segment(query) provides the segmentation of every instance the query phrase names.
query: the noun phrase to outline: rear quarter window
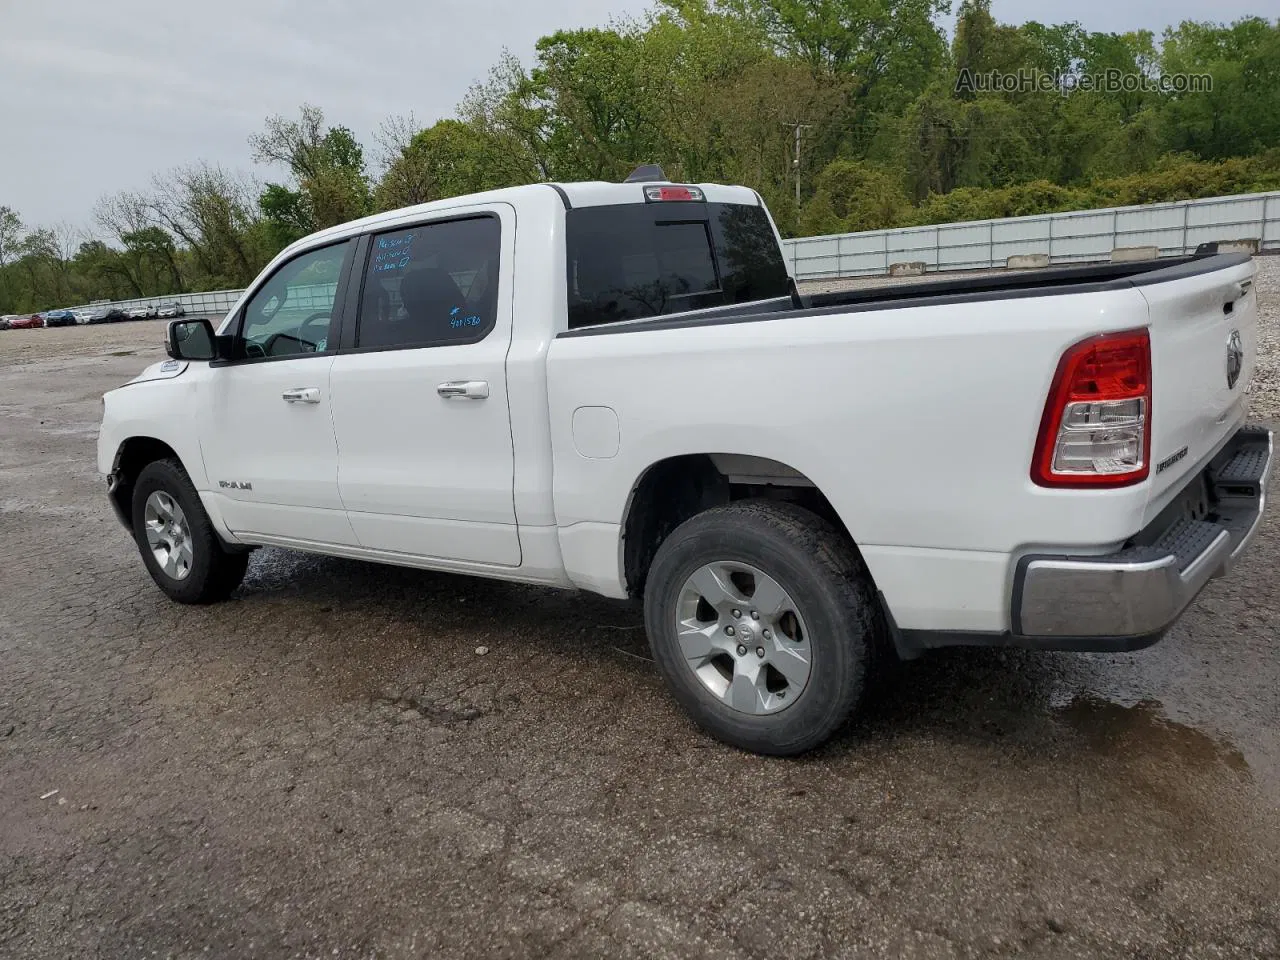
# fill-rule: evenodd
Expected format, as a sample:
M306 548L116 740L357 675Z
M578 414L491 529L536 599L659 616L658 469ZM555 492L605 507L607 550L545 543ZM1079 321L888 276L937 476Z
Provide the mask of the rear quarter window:
M567 212L568 322L569 329L679 312L788 296L788 276L774 232L763 207L738 204L668 202L576 208Z

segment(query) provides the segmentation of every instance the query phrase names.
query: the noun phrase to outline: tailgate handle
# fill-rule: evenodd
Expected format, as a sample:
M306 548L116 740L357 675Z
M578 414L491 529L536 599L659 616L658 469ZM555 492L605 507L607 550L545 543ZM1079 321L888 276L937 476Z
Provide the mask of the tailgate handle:
M1227 300L1223 303L1223 311L1224 315L1228 315L1232 313L1236 301L1248 295L1252 287L1253 282L1250 278L1236 283L1230 289Z

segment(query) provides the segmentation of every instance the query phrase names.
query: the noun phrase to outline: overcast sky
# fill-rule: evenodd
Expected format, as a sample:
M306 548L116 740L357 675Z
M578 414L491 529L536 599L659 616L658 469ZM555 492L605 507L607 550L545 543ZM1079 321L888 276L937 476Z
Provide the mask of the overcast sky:
M145 187L152 173L201 158L240 170L252 169L246 140L272 112L294 115L303 101L322 107L329 122L350 126L371 152L374 133L386 115L412 113L423 126L450 112L472 82L482 78L506 46L527 63L538 37L560 28L603 25L612 17L646 10L648 0L382 0L78 0L0 0L0 204L16 208L29 225L66 221L87 226L95 200L105 193ZM1077 20L1092 30L1159 29L1185 19L1231 20L1249 14L1276 15L1269 0L994 0L993 13L1004 22Z

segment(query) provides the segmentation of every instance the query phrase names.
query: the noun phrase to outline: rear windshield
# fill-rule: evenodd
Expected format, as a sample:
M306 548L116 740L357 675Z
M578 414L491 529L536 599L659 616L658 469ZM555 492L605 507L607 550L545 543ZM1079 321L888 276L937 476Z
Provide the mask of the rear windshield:
M788 277L776 236L762 206L718 203L662 202L658 203L610 205L572 209L567 214L568 286L569 329L658 315L789 296Z

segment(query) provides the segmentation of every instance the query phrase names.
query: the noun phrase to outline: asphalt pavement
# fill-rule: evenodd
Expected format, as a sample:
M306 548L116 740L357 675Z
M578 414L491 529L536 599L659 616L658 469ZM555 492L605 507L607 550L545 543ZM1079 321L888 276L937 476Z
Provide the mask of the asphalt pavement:
M160 356L161 326L145 322L108 327L0 332L0 957L1033 957L1272 957L1280 955L1280 673L1276 644L1280 526L1274 511L1231 577L1212 583L1167 638L1150 650L1118 657L951 649L900 666L887 677L863 716L826 747L800 760L765 759L725 748L695 731L665 693L648 655L637 609L583 595L267 550L255 554L244 588L226 605L190 609L169 602L150 582L129 537L111 515L93 457L102 394Z

